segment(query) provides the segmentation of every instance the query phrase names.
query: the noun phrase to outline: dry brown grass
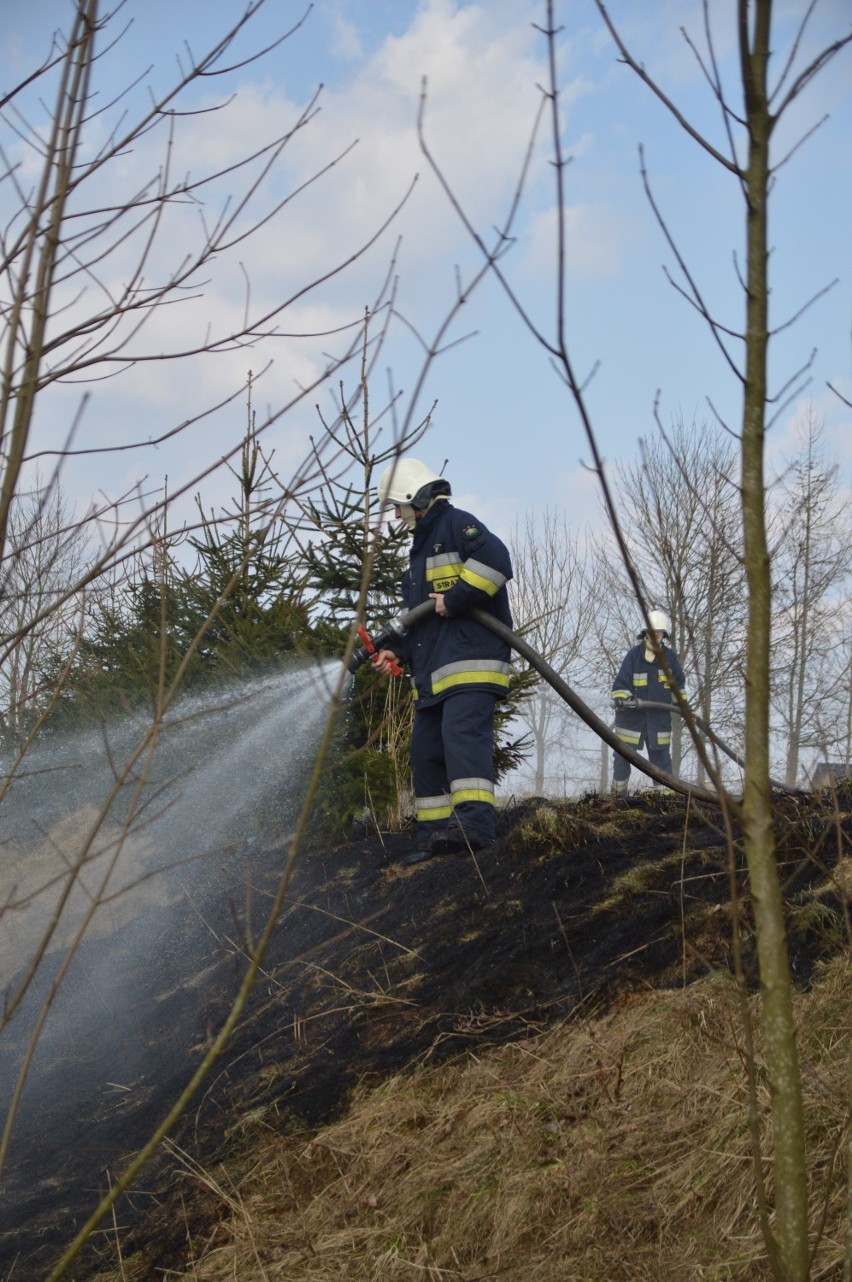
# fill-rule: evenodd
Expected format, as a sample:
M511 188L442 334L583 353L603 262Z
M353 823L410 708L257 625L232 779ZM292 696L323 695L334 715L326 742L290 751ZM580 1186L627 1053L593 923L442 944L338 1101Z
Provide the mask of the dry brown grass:
M502 1278L536 1282L624 1282L761 1279L768 1276L756 1212L746 1119L746 1077L735 993L730 979L720 975L682 990L635 996L604 1017L570 1025L454 1063L397 1076L381 1088L357 1095L343 1120L313 1133L282 1136L259 1120L251 1155L228 1167L205 1171L182 1159L186 1184L205 1190L208 1229L193 1229L185 1267L156 1276L202 1282L411 1282ZM825 969L811 992L797 997L812 1176L812 1223L825 1225L814 1257L813 1282L841 1277L845 1202L843 1160L850 1019L850 964L841 959ZM127 1257L112 1278L127 1282L146 1276ZM766 1118L767 1088L758 1064L762 1115Z

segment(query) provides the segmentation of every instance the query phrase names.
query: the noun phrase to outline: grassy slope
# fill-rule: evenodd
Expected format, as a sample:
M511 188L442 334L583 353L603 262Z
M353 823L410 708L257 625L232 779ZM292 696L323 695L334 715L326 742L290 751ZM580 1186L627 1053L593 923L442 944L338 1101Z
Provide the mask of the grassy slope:
M511 1278L532 1282L578 1279L756 1279L768 1276L754 1204L747 1121L747 1082L736 992L729 979L719 974L683 990L637 995L607 1013L448 1064L397 1075L381 1087L358 1092L345 1116L333 1125L286 1136L262 1116L247 1122L242 1158L206 1169L184 1162L185 1184L204 1190L205 1221L187 1222L187 1262L163 1275L219 1282L285 1278L297 1282ZM813 1278L836 1279L841 1276L845 1204L841 1135L847 1108L845 1082L849 1035L849 966L839 959L825 968L812 990L798 1001L810 1127L814 1223L822 1225ZM147 1278L146 1263L129 1261L109 1278ZM758 1089L762 1117L767 1105L765 1080Z
M178 1133L160 1172L165 1185L136 1229L103 1237L100 1269L91 1261L74 1276L135 1282L151 1278L300 1282L515 1278L536 1282L576 1279L751 1279L765 1276L750 1157L742 1000L731 977L729 862L717 816L688 809L680 798L643 797L624 807L595 797L574 805L525 805L507 815L498 849L473 861L461 855L407 870L399 866L400 838L382 837L307 855L303 881L289 908L264 990L233 1044L230 1060L190 1122ZM844 1225L843 1135L848 1115L850 817L823 798L784 802L778 816L800 1025L809 1122L816 1278L840 1278ZM751 965L747 884L738 867L745 966ZM765 1130L766 1096L757 1029L757 1094L761 1128ZM744 1003L759 1021L755 997Z

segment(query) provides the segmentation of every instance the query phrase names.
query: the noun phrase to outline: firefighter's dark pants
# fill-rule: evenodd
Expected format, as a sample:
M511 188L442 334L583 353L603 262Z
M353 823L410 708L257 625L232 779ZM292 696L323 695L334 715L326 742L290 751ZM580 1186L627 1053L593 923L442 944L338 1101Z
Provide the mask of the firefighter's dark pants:
M496 840L494 786L494 716L497 696L491 692L461 688L436 704L416 709L411 744L411 763L414 783L418 844L426 845L434 833L459 830L473 846L487 845Z
M664 713L654 716L647 714L637 716L634 711L616 712L616 735L637 752L645 748L651 764L671 774L672 764L670 748L671 738L671 715ZM613 757L613 792L626 792L631 769L630 762L614 750ZM654 787L665 786L653 779Z

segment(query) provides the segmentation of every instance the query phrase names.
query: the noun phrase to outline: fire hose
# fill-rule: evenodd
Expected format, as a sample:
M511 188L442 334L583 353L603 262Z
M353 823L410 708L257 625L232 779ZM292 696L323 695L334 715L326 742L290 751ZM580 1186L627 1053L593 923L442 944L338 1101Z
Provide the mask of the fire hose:
M484 609L472 609L467 615L502 639L528 662L594 733L634 766L659 784L683 795L716 804L720 801L716 791L688 783L658 768L618 737L617 733L584 702L560 675L520 636ZM353 672L365 662L374 660L382 648L394 649L394 643L404 636L414 624L434 610L434 600L430 599L397 616L378 634L371 637L361 625L357 630L362 644L354 649L348 664L349 671ZM718 748L743 768L744 760L711 730L709 726L690 709L674 704L664 704L635 700L629 706L645 709L659 709L686 717ZM797 791L770 779L771 787L788 792Z

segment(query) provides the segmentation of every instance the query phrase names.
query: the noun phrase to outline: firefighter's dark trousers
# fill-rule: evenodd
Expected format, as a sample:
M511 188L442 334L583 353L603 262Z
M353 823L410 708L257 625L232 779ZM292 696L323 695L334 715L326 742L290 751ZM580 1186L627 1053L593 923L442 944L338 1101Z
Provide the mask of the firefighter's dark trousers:
M461 688L436 704L416 709L411 744L411 762L414 786L418 844L426 844L432 835L448 829L461 832L473 846L487 845L496 840L493 749L494 745L494 716L497 696L490 692Z
M672 773L671 746L671 718L668 713L653 717L647 714L637 718L635 711L616 712L616 733L620 739L637 751L646 750L650 763L670 774ZM631 769L630 763L618 753L613 752L613 792L620 793L626 792ZM655 787L664 786L653 780Z

